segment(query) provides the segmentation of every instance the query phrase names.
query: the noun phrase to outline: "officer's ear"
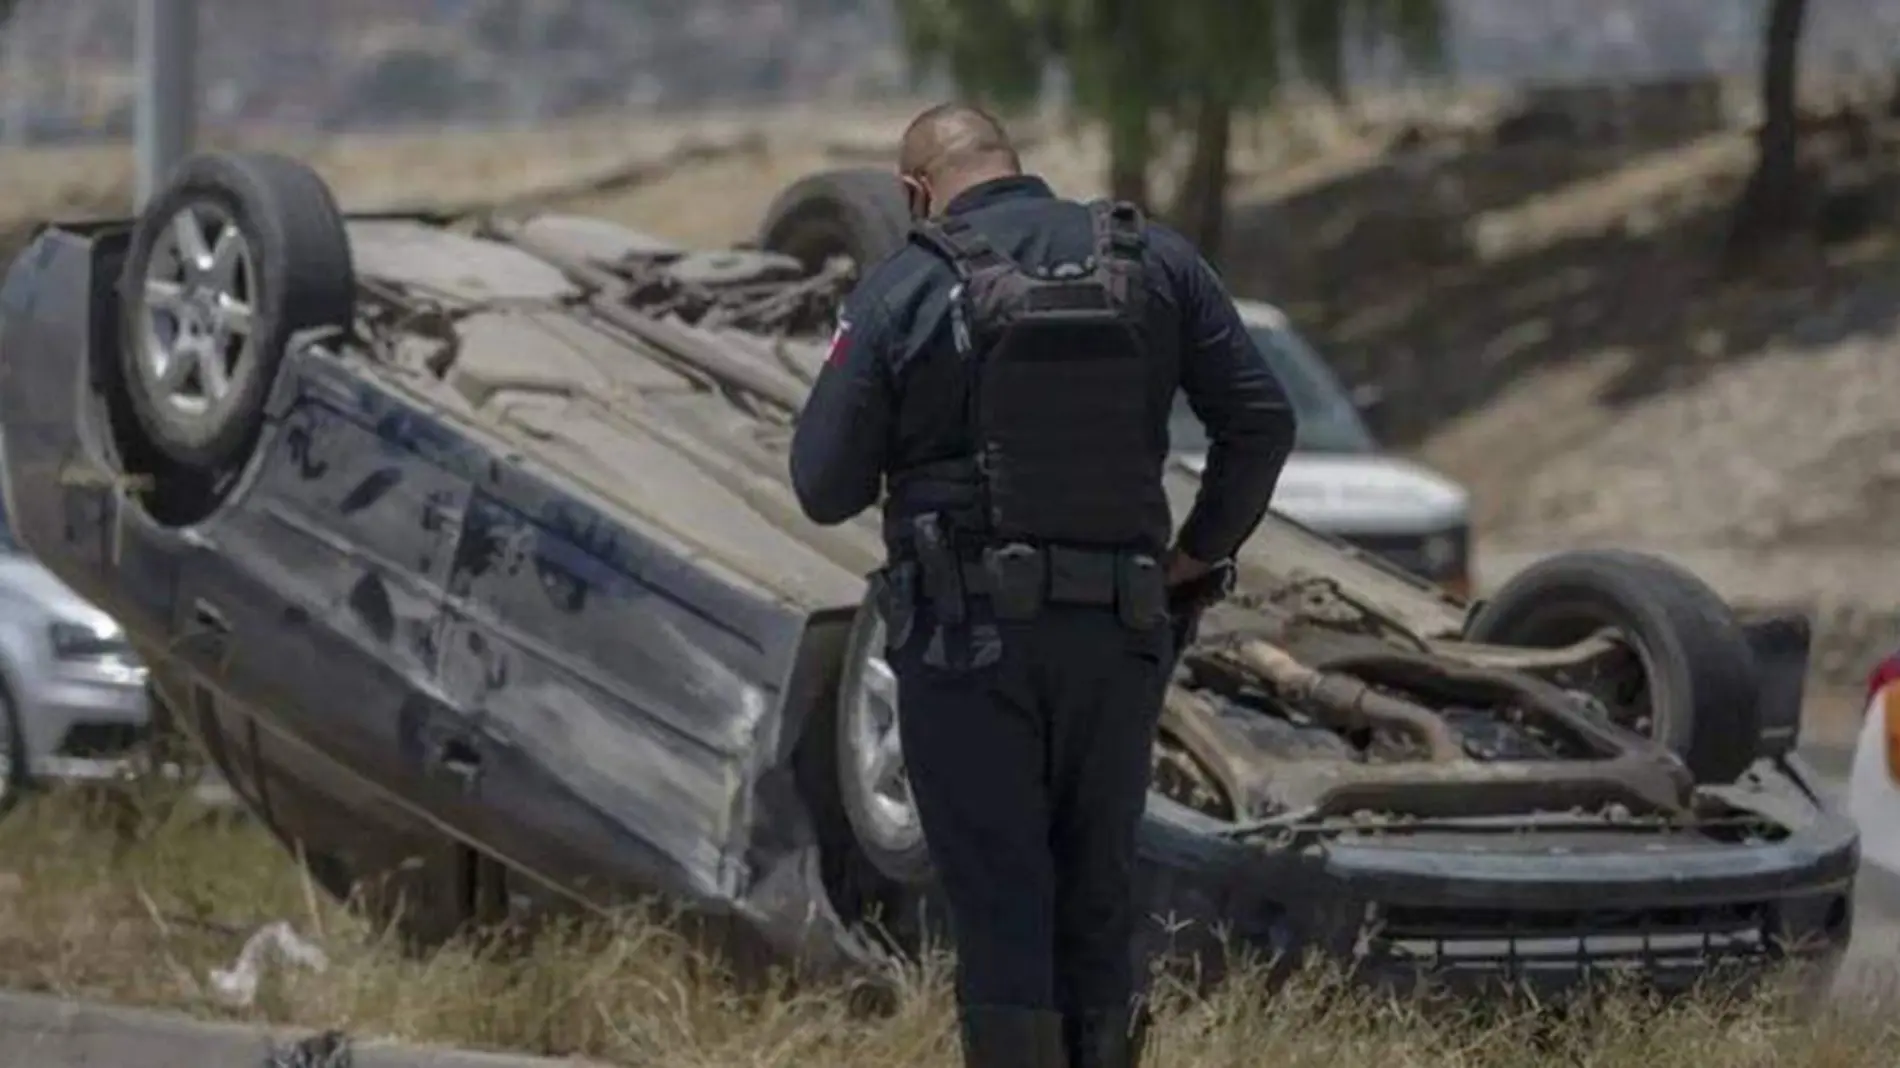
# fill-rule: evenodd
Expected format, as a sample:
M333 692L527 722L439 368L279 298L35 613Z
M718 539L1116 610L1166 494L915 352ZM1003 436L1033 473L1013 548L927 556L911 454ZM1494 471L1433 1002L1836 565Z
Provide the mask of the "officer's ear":
M904 189L908 211L913 220L921 220L928 216L931 203L931 193L927 179L918 174L904 174L899 177Z

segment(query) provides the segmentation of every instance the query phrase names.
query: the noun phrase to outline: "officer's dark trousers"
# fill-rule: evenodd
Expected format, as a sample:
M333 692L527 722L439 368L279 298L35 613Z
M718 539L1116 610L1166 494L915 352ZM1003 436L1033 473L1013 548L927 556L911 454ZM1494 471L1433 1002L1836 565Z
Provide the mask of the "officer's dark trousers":
M1002 658L989 666L958 673L928 666L922 654L932 623L921 612L915 637L890 657L899 687L901 738L912 790L948 907L958 960L958 994L962 1004L1078 1012L1125 1009L1135 986L1131 944L1136 916L1133 883L1136 829L1144 807L1154 734L1171 661L1169 629L1130 630L1109 609L1050 607L1031 622L1001 624Z

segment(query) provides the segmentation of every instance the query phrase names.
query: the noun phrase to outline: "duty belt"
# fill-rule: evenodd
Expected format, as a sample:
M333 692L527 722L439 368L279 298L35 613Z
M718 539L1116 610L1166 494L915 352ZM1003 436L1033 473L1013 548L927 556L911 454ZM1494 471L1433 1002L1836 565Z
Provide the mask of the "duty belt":
M912 518L912 545L921 601L928 604L938 620L951 625L964 621L967 597L987 596L998 620L1027 620L1035 617L1045 605L1115 608L1126 626L1144 630L1167 620L1167 592L1162 568L1155 556L1146 552L1013 543L984 548L975 560L960 553L939 518L935 514Z

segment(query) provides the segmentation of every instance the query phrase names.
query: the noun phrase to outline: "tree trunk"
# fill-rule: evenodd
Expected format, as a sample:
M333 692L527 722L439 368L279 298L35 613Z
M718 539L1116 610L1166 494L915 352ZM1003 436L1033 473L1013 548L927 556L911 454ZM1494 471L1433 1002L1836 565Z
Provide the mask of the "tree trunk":
M1118 201L1128 201L1147 209L1150 197L1149 168L1153 149L1152 134L1145 116L1138 120L1131 117L1119 117L1109 124L1108 137L1109 142L1108 183L1111 198Z
M1182 233L1195 243L1207 259L1217 263L1225 224L1234 105L1225 94L1209 92L1201 95L1195 106L1190 157L1171 213Z
M1801 220L1803 193L1798 155L1799 137L1797 104L1799 51L1808 0L1773 0L1765 28L1761 77L1763 121L1758 134L1756 167L1736 207L1730 238L1731 251L1747 251L1767 239L1791 231Z
M1097 6L1098 30L1106 30L1106 62L1109 75L1105 89L1109 160L1108 184L1111 199L1132 202L1147 211L1150 203L1149 174L1155 148L1153 129L1154 104L1150 74L1152 42L1145 33L1149 21L1140 16L1149 0L1117 0Z

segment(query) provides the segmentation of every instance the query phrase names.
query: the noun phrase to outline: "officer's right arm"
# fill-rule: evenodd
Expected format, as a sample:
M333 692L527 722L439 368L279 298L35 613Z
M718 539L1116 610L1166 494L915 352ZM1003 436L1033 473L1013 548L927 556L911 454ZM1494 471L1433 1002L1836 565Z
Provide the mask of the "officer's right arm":
M1204 258L1180 235L1156 226L1154 245L1166 263L1181 314L1181 387L1192 410L1204 425L1210 443L1197 497L1178 534L1176 552L1194 561L1209 563L1231 558L1262 521L1294 441L1297 418L1274 372L1251 338L1221 280Z
M843 523L875 504L882 486L894 399L887 352L893 341L890 320L873 277L863 282L845 303L828 355L795 426L788 460L794 493L807 517L821 525Z

